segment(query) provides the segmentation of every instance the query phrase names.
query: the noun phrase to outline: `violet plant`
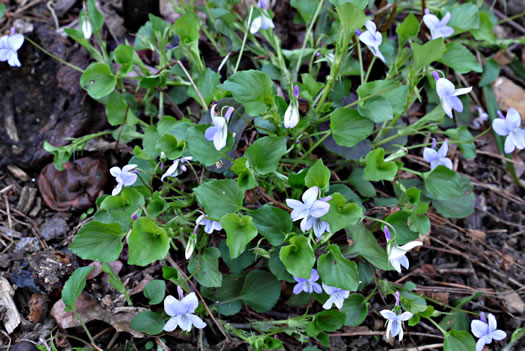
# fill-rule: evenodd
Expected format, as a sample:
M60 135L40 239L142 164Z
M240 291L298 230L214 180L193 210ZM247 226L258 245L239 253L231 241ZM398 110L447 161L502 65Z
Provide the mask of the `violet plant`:
M474 320L471 334L463 325L446 328L436 321L446 315L465 315L469 310L438 303L415 291L415 283L394 284L415 265L431 227L429 212L449 218L464 218L475 212L471 180L452 169L452 157L461 161L475 157L475 137L454 118L453 111L469 114L466 102L478 87L464 87L457 74L479 74L483 68L470 51L477 48L471 41L454 41L481 30L468 23L456 31L461 16L490 16L472 3L448 5L442 19L423 10L418 11L432 38L419 35L423 25L413 13L391 19L368 1L307 1L309 8L290 2L307 28L302 46L285 49L278 34L279 21L268 0L249 5L245 14L236 14L233 1L211 1L200 10L189 4L178 9L181 15L173 25L152 14L131 43L120 44L110 53L101 33L105 19L92 0L87 1L79 29L66 29L67 34L90 52L94 60L82 73L80 83L90 97L104 104L113 139L133 145L132 157L110 171L117 184L111 196L103 195L97 202L97 213L77 233L69 249L85 260L108 262L118 259L125 245L129 264L144 267L161 262L165 279L168 293L178 285L179 299L167 295L163 307L137 313L131 327L151 335L176 329L213 328L214 334L234 337L258 350L284 347L276 334L285 333L305 346L314 340L328 348L329 333L360 324L373 315L369 300L378 296L396 295L396 307L378 311L387 321L385 335L401 339L425 319L443 333L445 351L472 351L478 345L503 338L490 314L488 328ZM261 314L295 303L299 313L281 321L249 321L250 333L227 321L230 316L242 313L244 305ZM495 132L506 137L505 152L523 149L523 134L512 108L505 119L492 121ZM219 67L207 63L201 49L203 36L222 60ZM63 165L75 150L48 145L47 149L55 155L56 164ZM1 37L0 48L14 55L24 40ZM414 151L430 164L430 170L420 171L404 156ZM140 103L124 88L129 80L136 81L143 96ZM427 102L421 118L410 112L419 100ZM441 134L439 149L421 140ZM385 183L395 192L383 199L375 189L385 191ZM154 58L146 64L138 53L149 52ZM205 23L196 11L203 11L209 15ZM183 297L181 287L192 292ZM460 148L453 155L448 146ZM372 21L365 13L379 16ZM384 64L372 65L378 57ZM185 105L185 111L171 105ZM152 327L151 320L163 321ZM405 8L393 8L405 14Z

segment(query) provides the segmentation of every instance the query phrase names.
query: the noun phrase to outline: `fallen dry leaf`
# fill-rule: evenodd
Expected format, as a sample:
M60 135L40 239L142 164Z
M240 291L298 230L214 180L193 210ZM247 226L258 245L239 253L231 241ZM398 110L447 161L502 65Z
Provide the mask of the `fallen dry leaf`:
M517 292L513 291L509 292L505 292L502 296L502 299L504 304L509 312L514 313L521 313L525 312L525 304Z
M493 84L494 93L496 97L498 104L502 110L506 111L510 108L514 108L519 112L522 117L522 121L525 116L525 90L506 77L499 77Z

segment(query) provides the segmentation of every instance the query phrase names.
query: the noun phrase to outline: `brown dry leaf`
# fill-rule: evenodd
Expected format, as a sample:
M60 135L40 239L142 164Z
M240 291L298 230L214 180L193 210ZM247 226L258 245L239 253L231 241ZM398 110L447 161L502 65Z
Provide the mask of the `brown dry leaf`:
M507 271L511 270L513 268L515 261L515 259L511 256L507 254L503 254L502 256L503 260L502 264L504 269Z
M525 116L525 90L506 77L499 77L493 84L494 93L496 97L498 104L502 110L506 111L510 108L514 108L519 112L523 119Z
M517 292L513 291L509 291L502 294L502 299L504 304L509 312L514 313L521 313L525 312L525 304Z
M0 307L5 308L5 314L2 321L5 328L8 334L11 334L15 328L19 325L21 321L19 313L15 304L13 300L14 291L7 279L0 277Z
M131 308L122 313L117 313L106 310L99 304L97 300L88 294L83 292L76 301L76 308L78 314L84 323L94 320L101 320L111 325L119 332L126 332L131 334L137 338L143 338L145 335L134 330L129 326L136 313L144 309L136 308ZM72 311L64 312L65 305L61 299L55 303L51 310L51 314L55 319L60 327L64 329L81 326L81 325L75 316Z
M468 229L467 231L468 235L474 239L481 240L479 241L484 241L486 238L486 233L482 231L473 229Z
M448 304L449 297L449 293L447 292L429 292L427 296L444 304Z

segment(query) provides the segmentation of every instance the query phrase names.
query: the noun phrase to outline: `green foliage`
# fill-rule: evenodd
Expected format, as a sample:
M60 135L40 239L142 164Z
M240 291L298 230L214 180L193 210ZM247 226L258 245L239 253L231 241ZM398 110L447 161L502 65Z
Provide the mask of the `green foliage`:
M131 328L137 331L145 333L151 335L157 335L162 333L165 322L165 318L162 312L145 311L141 311L134 317L130 324Z
M83 89L87 90L88 94L94 99L100 99L110 94L115 88L117 81L116 77L112 74L110 69L107 64L99 63L91 63L86 69L82 75L80 80L80 84Z
M207 287L220 287L222 284L222 275L219 271L218 266L218 260L221 256L220 250L214 247L210 247L198 255L194 255L191 259L188 266L189 271L202 286Z
M330 204L330 209L328 213L322 218L330 224L330 230L334 233L342 229L355 224L362 218L363 212L360 206L354 203L347 203L346 199L339 193L331 193L332 199L327 202Z
M319 257L317 265L319 274L323 281L327 285L350 291L356 291L359 284L359 276L356 263L345 258L342 254L338 245L329 245L327 248L329 252Z
M244 252L248 243L257 236L257 229L253 223L253 219L249 216L239 215L232 213L228 213L221 218L220 222L227 234L227 240L226 242L230 250L230 254L231 258L235 259Z
M422 67L428 65L433 62L441 59L445 53L447 49L442 38L440 38L427 42L426 44L420 45L416 43L412 43L413 50L414 54L414 59L416 67Z
M157 225L153 220L143 217L134 221L131 232L128 239L129 255L128 263L141 266L145 266L151 263L165 258L168 252L170 245L170 240L166 234L165 230Z
M214 180L203 184L198 187L193 189L199 203L204 208L207 215L215 220L219 220L226 214L236 212L242 205L244 197L244 193L240 191L235 181L228 179L222 180Z
M367 155L366 160L366 166L364 170L363 177L365 180L374 181L387 180L392 181L397 174L398 168L395 162L389 161L384 161L384 149L379 148L372 151Z
M285 266L287 270L291 275L306 279L310 278L315 261L315 254L306 237L297 236L290 239L290 245L282 247L279 255L282 262Z
M68 310L77 311L75 306L77 298L79 297L85 287L86 283L86 278L90 272L95 268L87 265L87 267L81 267L76 269L66 282L62 290L62 300L67 308L64 310Z
M330 177L330 171L324 164L322 159L318 159L315 163L308 171L305 177L305 185L309 188L316 186L321 190L327 188L329 183Z
M272 309L279 299L281 290L280 287L280 283L271 273L260 270L254 270L247 275L241 290L241 296L243 301L257 312L266 312Z
M284 137L275 137L267 136L259 139L248 148L245 154L248 159L250 166L253 167L256 172L263 175L275 171L281 158L286 153L286 141Z
M123 247L122 239L124 238L125 234L122 230L121 225L117 223L107 224L95 221L90 221L79 229L79 230L73 241L69 247L75 254L84 259L96 260L102 262L111 262L117 260Z
M357 326L361 324L365 319L368 314L368 303L364 296L360 294L351 294L345 301L343 306L340 311L346 314L346 317L344 325L347 326Z
M158 304L164 300L166 285L164 281L162 280L152 280L145 286L144 291L144 295L149 301L149 303L153 305Z
M360 115L359 112L353 109L345 109L341 108L335 110L332 114L330 120L330 126L333 137L337 144L348 147L352 147L368 137L372 132L374 127L374 123L368 119Z

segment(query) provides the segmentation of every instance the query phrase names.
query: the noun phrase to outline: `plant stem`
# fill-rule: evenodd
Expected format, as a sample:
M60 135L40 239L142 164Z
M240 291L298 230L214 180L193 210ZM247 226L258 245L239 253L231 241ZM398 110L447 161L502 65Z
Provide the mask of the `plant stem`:
M365 80L364 79L364 73L363 60L361 50L360 41L356 34L357 40L357 48L360 70L361 84L363 84Z
M78 314L75 307L74 308L73 306L72 311L80 323L88 337L91 343L91 344L96 345L96 344L92 336L87 328L87 327Z
M84 73L84 70L79 67L67 62L55 55L46 50L26 36L24 36L26 40L43 52L49 56L53 58L59 62L65 65L82 73Z
M365 76L364 82L366 83L368 80L369 76L371 72L371 70L375 62L376 58L376 56L374 56L371 61L368 68L367 72Z
M296 79L301 63L304 54L304 50L309 37L312 33L313 27L320 12L324 3L324 0L321 0L308 27L304 40L299 56L299 60L297 62L294 72L294 76Z
M233 70L233 74L235 74L236 73L240 63L242 57L246 42L248 34L249 26L250 26L253 13L253 6L251 6L250 9L247 25L246 24L245 29L244 36L240 52L235 66Z

